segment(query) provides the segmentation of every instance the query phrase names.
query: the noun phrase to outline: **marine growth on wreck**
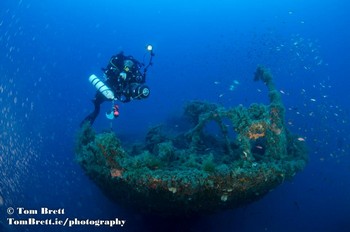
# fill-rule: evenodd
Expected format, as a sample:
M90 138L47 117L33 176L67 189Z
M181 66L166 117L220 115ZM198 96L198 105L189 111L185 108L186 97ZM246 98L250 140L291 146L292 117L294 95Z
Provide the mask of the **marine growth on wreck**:
M88 123L82 127L78 135L76 151L76 158L86 173L102 190L109 198L126 207L145 212L161 213L165 215L193 214L234 208L259 199L277 186L290 179L307 164L307 155L304 143L298 140L298 136L292 134L286 127L284 119L284 107L279 93L276 89L270 72L263 67L258 67L254 76L254 81L263 81L268 89L270 104L266 105L253 103L247 108L242 106L227 108L212 103L197 101L189 102L184 108L184 118L188 120L192 126L189 130L175 135L166 131L165 127L157 126L149 129L143 144L136 144L130 149L126 149L113 132L96 134ZM215 136L205 129L208 125L215 123L218 127L222 136Z

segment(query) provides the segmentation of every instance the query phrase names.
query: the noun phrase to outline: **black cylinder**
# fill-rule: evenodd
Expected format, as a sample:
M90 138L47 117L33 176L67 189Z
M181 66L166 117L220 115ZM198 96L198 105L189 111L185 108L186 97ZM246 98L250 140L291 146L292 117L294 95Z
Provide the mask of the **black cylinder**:
M128 89L126 95L133 99L140 99L147 98L149 96L150 92L150 90L148 86L142 84L138 84L134 83L136 84L131 84Z

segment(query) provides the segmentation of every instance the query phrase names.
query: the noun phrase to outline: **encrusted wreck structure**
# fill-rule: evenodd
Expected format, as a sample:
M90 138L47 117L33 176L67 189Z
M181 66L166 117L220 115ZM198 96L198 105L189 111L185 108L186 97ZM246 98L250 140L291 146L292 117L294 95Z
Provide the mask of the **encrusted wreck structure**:
M113 132L96 134L89 125L84 125L79 134L77 141L76 156L78 161L86 173L102 190L109 197L122 205L146 212L152 212L170 215L201 213L234 208L259 199L284 181L290 179L307 164L307 155L304 143L298 140L296 135L291 134L286 127L284 119L284 109L279 92L275 88L270 72L262 67L258 67L255 73L255 80L264 82L268 88L270 105L254 104L247 108L240 106L227 109L218 105L205 102L194 101L187 104L184 111L185 117L192 125L188 130L177 134L169 133L161 126L157 126L150 129L143 144L136 144L130 149L125 149L119 140ZM209 128L216 124L220 135L213 133Z

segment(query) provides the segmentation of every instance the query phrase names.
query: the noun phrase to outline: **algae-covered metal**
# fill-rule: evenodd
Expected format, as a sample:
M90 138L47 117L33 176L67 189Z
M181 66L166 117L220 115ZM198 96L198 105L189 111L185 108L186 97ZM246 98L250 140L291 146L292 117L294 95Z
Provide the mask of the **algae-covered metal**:
M189 102L185 107L183 120L188 120L192 125L188 130L177 133L167 133L166 126L157 126L150 129L143 145L137 144L128 149L124 148L113 132L96 134L88 123L82 127L77 140L76 156L78 161L88 175L103 191L109 197L122 205L142 211L146 211L171 215L201 213L234 208L258 199L286 180L291 178L299 171L303 169L307 161L307 155L304 143L298 140L298 136L292 135L288 130L284 122L284 109L279 93L275 88L271 74L264 67L258 67L255 73L255 81L261 80L268 86L270 105L254 104L247 108L240 106L227 109L216 104L196 101ZM218 126L215 135L210 129L213 124Z

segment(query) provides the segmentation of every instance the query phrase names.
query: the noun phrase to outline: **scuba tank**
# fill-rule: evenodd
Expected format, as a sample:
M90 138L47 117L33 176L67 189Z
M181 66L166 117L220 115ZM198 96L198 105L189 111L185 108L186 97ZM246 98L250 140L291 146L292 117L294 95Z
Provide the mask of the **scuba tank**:
M100 80L96 75L92 74L89 78L89 82L96 87L96 89L108 99L113 100L115 99L113 91Z

